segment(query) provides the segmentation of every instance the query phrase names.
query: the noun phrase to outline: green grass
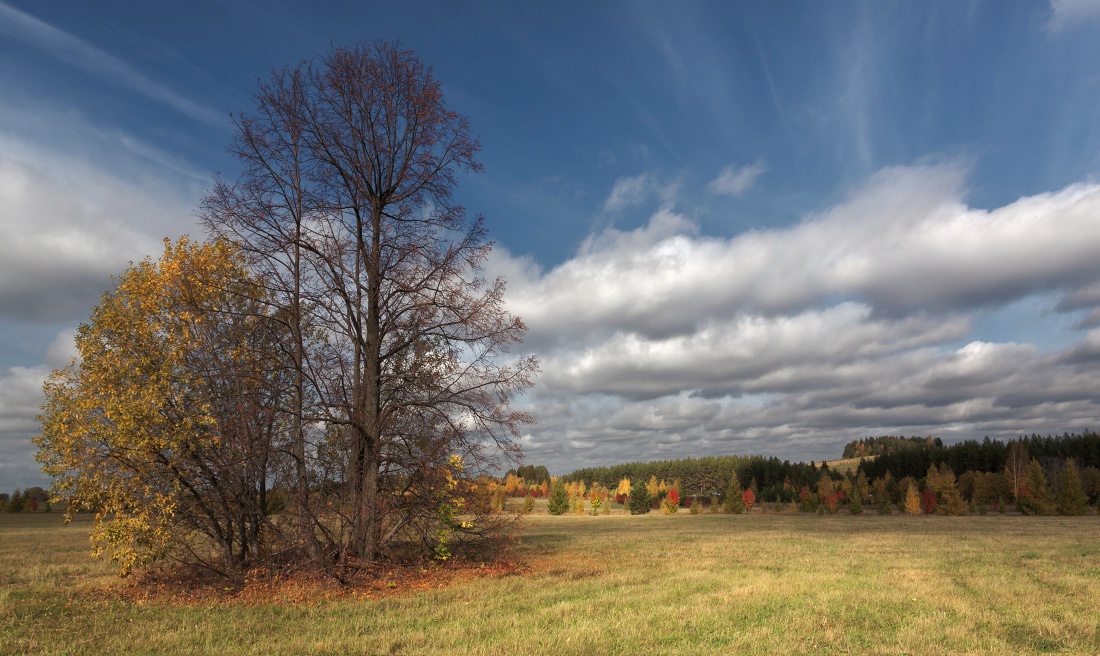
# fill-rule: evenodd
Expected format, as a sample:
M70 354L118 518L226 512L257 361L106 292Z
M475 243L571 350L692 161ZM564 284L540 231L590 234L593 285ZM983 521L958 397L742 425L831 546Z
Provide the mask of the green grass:
M87 560L87 523L61 527L58 515L0 515L0 654L512 654L1031 653L1100 653L1100 516L1073 518L1000 516L966 517L727 515L705 513L698 515L530 516L518 554L532 565L527 574L495 577L376 600L339 599L291 605L128 603L94 592L117 582L103 563Z

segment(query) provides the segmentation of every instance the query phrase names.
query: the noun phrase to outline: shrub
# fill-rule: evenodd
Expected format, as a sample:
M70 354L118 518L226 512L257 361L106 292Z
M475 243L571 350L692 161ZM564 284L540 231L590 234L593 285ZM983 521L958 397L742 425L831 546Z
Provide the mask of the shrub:
M559 479L554 482L551 489L547 507L549 513L553 515L560 515L565 513L569 509L570 501L564 483Z
M583 496L578 496L575 503L574 509L575 515L583 515L585 507L584 500Z
M858 494L853 494L850 500L848 507L850 513L854 515L862 514L863 510L861 498L862 495Z
M742 496L743 503L745 507L746 512L750 511L756 500L755 494L753 492L751 488L745 490Z
M932 514L935 510L937 503L936 494L931 489L927 489L920 495L920 502L921 508L925 514Z
M525 515L529 514L533 511L535 504L535 498L532 496L526 496L522 504L520 513Z
M590 512L591 515L596 516L599 512L604 502L603 495L596 493L592 493L590 496L591 511Z
M690 514L696 515L701 513L702 505L698 503L694 503L688 506Z
M661 504L661 512L664 514L675 514L679 507L679 496L676 490L672 488Z
M819 509L819 497L815 494L811 493L806 487L803 487L799 494L800 501L799 510L802 512L816 513Z

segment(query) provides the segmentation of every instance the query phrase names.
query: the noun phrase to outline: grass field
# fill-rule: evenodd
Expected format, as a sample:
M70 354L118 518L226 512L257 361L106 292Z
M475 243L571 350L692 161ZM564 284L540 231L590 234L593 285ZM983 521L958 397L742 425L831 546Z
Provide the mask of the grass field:
M151 602L123 601L103 590L120 584L105 563L87 560L87 522L62 527L59 515L0 515L0 654L477 654L984 653L1100 653L1100 517L958 517L750 515L536 516L529 519L516 555L529 565L521 574L456 577L449 586L394 592L377 599L340 598L301 603L245 604L229 600L182 604L165 598Z

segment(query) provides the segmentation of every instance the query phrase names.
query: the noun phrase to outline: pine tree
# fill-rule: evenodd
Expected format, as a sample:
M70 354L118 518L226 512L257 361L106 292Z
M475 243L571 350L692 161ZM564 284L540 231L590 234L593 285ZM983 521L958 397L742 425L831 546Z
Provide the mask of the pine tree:
M1069 459L1065 464L1060 477L1060 486L1055 499L1055 511L1061 515L1083 515L1087 508L1087 498L1082 489L1077 468L1073 460Z
M564 483L559 477L553 481L547 506L548 512L553 515L560 515L566 512L569 508L569 496Z

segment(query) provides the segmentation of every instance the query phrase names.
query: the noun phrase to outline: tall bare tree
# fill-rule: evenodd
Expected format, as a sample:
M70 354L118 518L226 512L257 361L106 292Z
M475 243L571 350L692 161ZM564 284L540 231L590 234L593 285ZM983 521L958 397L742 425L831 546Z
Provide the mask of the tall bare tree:
M481 278L481 267L490 250L482 219L469 220L453 194L457 173L480 171L476 156L480 148L464 117L446 108L439 83L413 52L382 42L335 49L320 59L274 73L256 95L257 113L239 118L233 150L245 165L236 183L220 183L204 202L204 220L214 233L234 240L258 262L291 316L296 385L309 386L318 401L311 417L303 409L304 389L297 392L299 495L303 496L307 454L301 424L318 420L331 427L345 468L341 501L334 512L346 520L346 532L322 527L331 546L368 562L420 521L440 498L430 490L460 454L474 469L494 454L513 454L517 429L531 418L507 407L511 399L530 385L538 363L533 357L511 359L507 350L525 334L523 322L504 311L504 281ZM311 347L303 337L305 317L318 338Z
M1027 447L1022 439L1017 439L1011 443L1008 451L1004 473L1007 481L1011 486L1014 499L1018 499L1020 487L1027 478L1030 458Z

